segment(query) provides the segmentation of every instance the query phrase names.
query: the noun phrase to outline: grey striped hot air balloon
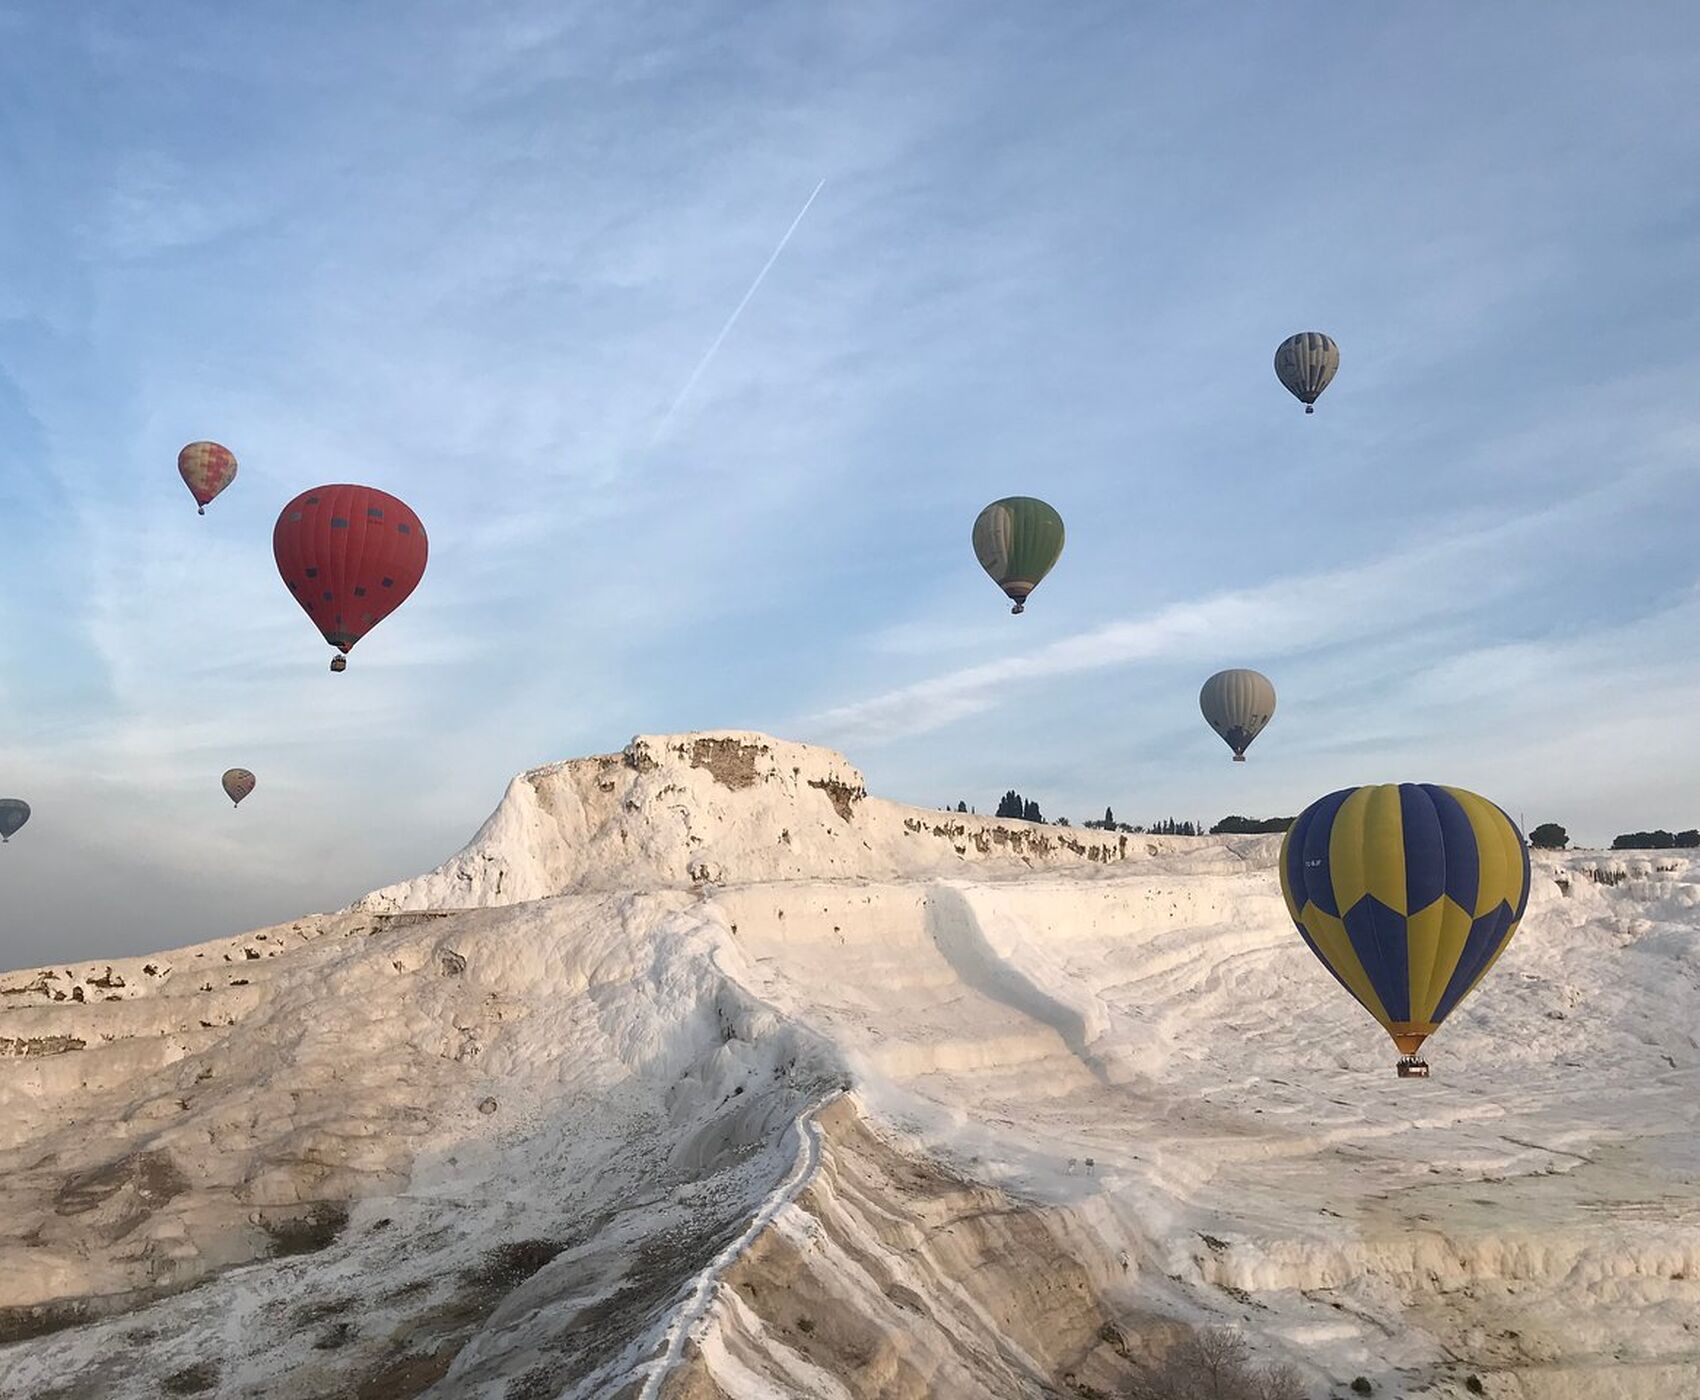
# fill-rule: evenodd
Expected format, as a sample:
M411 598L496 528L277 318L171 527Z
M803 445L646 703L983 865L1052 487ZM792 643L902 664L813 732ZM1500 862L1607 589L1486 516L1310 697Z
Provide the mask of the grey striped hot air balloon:
M983 568L1013 602L1012 614L1024 613L1026 598L1056 563L1064 544L1064 523L1055 509L1040 499L1019 496L1000 499L983 508L975 522L972 534L974 550Z
M227 796L238 806L256 787L256 776L251 771L240 768L232 768L222 775L221 784Z
M1200 706L1206 720L1233 750L1235 762L1245 762L1245 751L1270 720L1277 704L1273 684L1261 673L1246 669L1230 669L1211 675L1200 691Z
M5 798L0 800L0 843L6 842L30 819L30 806L20 799Z
M1305 405L1305 413L1314 413L1314 402L1328 386L1339 367L1339 351L1335 342L1322 332L1308 331L1294 334L1281 343L1275 354L1274 367L1280 382Z

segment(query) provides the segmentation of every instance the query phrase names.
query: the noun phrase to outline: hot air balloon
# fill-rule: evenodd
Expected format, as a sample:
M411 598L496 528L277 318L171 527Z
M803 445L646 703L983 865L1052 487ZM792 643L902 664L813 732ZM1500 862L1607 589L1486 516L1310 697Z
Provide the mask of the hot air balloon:
M981 511L975 522L972 535L974 549L983 568L1013 602L1012 614L1023 613L1026 598L1056 563L1064 544L1064 525L1058 513L1044 501L1028 497L1009 497L993 502Z
M1259 672L1245 669L1230 669L1213 674L1204 684L1200 693L1200 707L1207 722L1232 748L1234 762L1245 762L1245 751L1268 723L1275 709L1276 699L1273 684Z
M1314 402L1328 386L1339 368L1339 350L1334 341L1323 333L1311 331L1297 333L1287 338L1277 349L1274 360L1275 371L1282 384L1303 403L1307 414L1314 413Z
M1464 789L1424 784L1392 784L1337 790L1301 812L1284 839L1280 863L1283 894L1299 934L1342 986L1388 1031L1402 1054L1397 1066L1400 1077L1427 1076L1428 1068L1416 1052L1490 968L1516 932L1526 907L1530 885L1530 860L1521 832L1498 806Z
M30 809L28 804L20 799L5 798L0 800L0 843L9 842L10 837L23 827L30 817Z
M234 806L239 805L256 787L256 776L248 770L240 768L232 768L223 773L221 781L224 792L232 801Z
M237 459L228 449L215 442L197 440L180 449L178 460L180 474L197 501L199 514L205 515L205 507L233 481L237 473Z
M274 554L279 572L301 607L339 653L331 662L333 672L346 669L345 653L410 595L422 576L427 563L428 541L422 524L409 506L385 492L359 485L332 484L307 490L285 506L274 527Z

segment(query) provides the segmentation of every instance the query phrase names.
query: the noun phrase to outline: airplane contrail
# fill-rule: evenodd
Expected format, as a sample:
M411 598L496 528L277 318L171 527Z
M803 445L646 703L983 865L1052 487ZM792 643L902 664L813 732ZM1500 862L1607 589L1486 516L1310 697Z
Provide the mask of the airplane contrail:
M787 245L823 187L825 182L823 177L808 197L722 328L655 429L651 442L657 442L698 381Z

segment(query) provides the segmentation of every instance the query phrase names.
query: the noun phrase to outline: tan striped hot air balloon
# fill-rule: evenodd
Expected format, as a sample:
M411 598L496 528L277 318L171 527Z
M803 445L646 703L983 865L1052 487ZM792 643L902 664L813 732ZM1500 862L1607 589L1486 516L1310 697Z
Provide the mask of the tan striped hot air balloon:
M256 787L256 779L254 774L248 770L240 768L231 768L224 773L221 781L224 792L232 801L234 806L239 805Z
M1268 723L1275 709L1276 697L1272 683L1259 672L1246 669L1231 669L1214 674L1204 684L1200 693L1200 706L1205 719L1233 750L1235 762L1244 762L1246 750Z
M196 500L199 514L205 515L205 507L233 481L237 473L237 460L229 449L215 442L198 441L187 444L180 450L178 461L180 474Z

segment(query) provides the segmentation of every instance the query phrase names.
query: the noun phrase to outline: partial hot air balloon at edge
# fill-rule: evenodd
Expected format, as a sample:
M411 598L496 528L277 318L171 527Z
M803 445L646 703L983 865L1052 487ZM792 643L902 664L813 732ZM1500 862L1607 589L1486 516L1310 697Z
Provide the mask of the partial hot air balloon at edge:
M28 803L20 799L12 798L0 799L0 844L8 842L29 820L31 812Z
M983 568L1013 602L1012 614L1024 613L1026 599L1055 564L1063 548L1065 532L1062 520L1054 508L1040 499L1017 496L994 501L979 513L972 531L973 548Z
M1306 414L1314 413L1314 403L1328 386L1338 370L1340 357L1338 347L1330 337L1320 332L1308 331L1291 335L1276 349L1274 360L1275 371L1281 383L1304 405Z
M349 650L408 597L422 578L429 554L425 529L413 510L397 498L375 488L334 483L303 492L283 508L274 527L274 557L281 577L305 612L339 654L331 662L332 671L344 670Z
M1429 1074L1417 1051L1493 966L1519 927L1530 893L1530 860L1522 833L1497 805L1462 788L1406 783L1340 789L1301 812L1284 838L1279 865L1286 906L1302 939L1338 982L1385 1028L1402 1054L1396 1066L1401 1078Z
M254 791L257 781L254 774L248 770L240 768L231 768L222 775L221 784L226 795L232 800L233 806L239 806L242 801Z
M1246 750L1268 724L1275 710L1276 696L1272 683L1259 672L1246 669L1230 669L1213 674L1204 684L1200 693L1200 707L1205 719L1233 751L1233 762L1244 762Z
M232 483L237 473L237 460L229 449L215 442L198 441L187 444L179 451L178 464L180 474L197 502L199 514L204 515L206 506Z

